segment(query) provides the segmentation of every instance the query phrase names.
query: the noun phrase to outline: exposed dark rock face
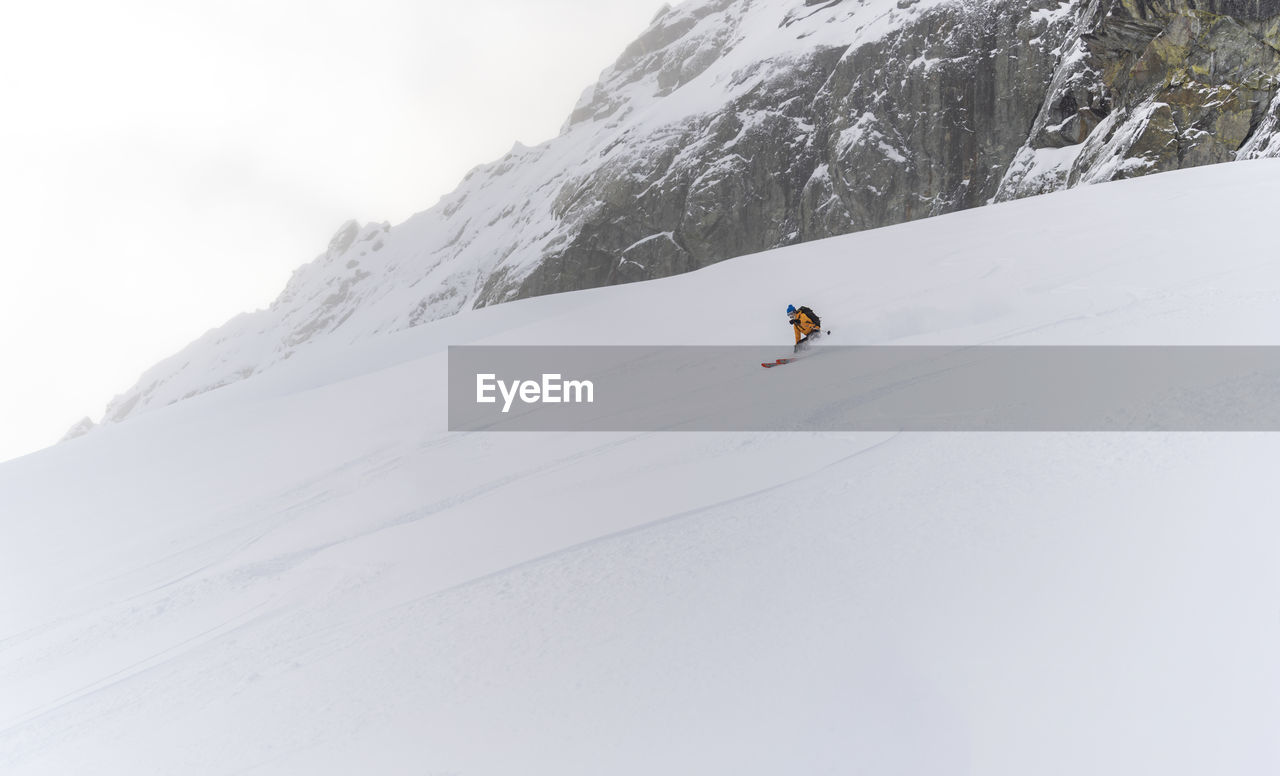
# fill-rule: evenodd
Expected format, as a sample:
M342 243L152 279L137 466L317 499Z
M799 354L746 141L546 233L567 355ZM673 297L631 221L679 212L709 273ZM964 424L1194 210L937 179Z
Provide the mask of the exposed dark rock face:
M1030 141L1012 165L1001 198L1025 195L1082 183L1090 183L1269 154L1275 132L1275 101L1280 75L1280 0L1096 0L1080 10L1076 31L1078 56L1066 59L1056 75L1046 106L1064 101L1089 103L1074 125L1054 124L1049 110L1043 111ZM1036 153L1055 144L1054 132L1084 128L1073 156Z
M694 117L640 155L620 153L575 185L559 217L580 219L576 234L522 278L500 270L483 287L478 303L665 276L743 254L980 205L994 197L1010 161L1027 140L1027 130L1041 110L1045 86L1060 61L1057 46L1071 28L1068 15L1047 13L1057 2L1004 1L936 4L872 41L823 47L785 65L758 61L734 76L745 81L757 70L769 73L756 87L713 112ZM702 15L734 5L719 1L650 31L625 53L616 67L657 68L659 93L679 86L724 53L725 35L687 47L687 34ZM620 108L613 91L600 90L570 121L605 116ZM839 3L799 4L777 22L784 27ZM663 56L662 46L677 48L676 55Z
M1044 4L1016 2L944 5L922 15L918 22L875 43L857 48L844 58L823 91L821 154L824 167L809 185L809 202L825 203L809 213L803 238L813 239L910 220L983 204L994 195L1009 161L1025 141L1028 129L1041 107L1044 85L1058 63L1054 41L1064 32L1033 12Z
M578 231L523 277L499 268L474 302L484 305L513 298L664 276L743 254L1071 186L1280 152L1272 139L1280 126L1280 0L1078 0L1074 2L999 1L934 3L876 38L813 52L782 69L770 68L770 78L714 112L694 117L641 156L622 153L573 186ZM684 85L722 55L733 35L715 37L711 46L690 33L705 16L736 7L722 0L670 18L670 26L656 26L627 51L617 67L658 67L659 95ZM621 107L616 91L602 89L574 118L607 116ZM792 7L778 24L791 24L839 4L808 2Z

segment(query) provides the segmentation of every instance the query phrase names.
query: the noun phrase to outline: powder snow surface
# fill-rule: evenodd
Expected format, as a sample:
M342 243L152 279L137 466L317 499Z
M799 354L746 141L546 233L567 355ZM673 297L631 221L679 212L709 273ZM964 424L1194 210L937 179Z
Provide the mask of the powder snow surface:
M737 259L661 281L539 298L471 312L359 343L323 342L253 377L0 467L0 774L37 774L854 774L1280 773L1280 542L1275 471L1280 437L1258 434L458 434L445 431L445 349L449 344L776 343L784 356L792 337L782 313L789 302L815 307L840 343L1279 344L1280 270L1269 229L1280 193L1280 162L1256 161L1094 186ZM787 381L804 391L803 363L768 371L751 362L724 379Z

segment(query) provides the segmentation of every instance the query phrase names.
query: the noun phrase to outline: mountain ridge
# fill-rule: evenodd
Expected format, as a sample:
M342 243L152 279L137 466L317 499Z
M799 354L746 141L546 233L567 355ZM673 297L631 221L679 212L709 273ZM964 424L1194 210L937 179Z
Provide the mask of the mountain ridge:
M739 255L1084 184L1233 159L1279 155L1280 8L1271 0L1216 2L1115 0L886 0L817 2L794 0L701 0L662 9L652 23L582 95L557 138L530 148L518 143L502 158L475 168L434 206L398 225L344 223L323 254L297 270L278 299L267 309L241 315L158 364L108 406L103 420L111 423L259 373L321 338L357 340L513 299L678 274Z

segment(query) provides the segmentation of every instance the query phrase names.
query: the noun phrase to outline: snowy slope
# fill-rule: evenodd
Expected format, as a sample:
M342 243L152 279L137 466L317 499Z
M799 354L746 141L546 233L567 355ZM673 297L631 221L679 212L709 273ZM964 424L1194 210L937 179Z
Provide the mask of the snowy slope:
M847 343L1278 343L1280 268L1264 231L1205 232L1196 223L1266 223L1280 192L1280 164L1261 160L1091 187L737 259L675 278L508 303L353 344L323 342L272 370L0 467L0 772L7 774L145 774L1154 773L1273 773L1280 767L1280 632L1274 470L1280 439L1250 434L451 434L445 431L445 347L465 343L789 343L781 311L787 302L811 304ZM766 371L747 363L734 379L804 380L804 366ZM681 313L696 305L711 323L691 334ZM1081 241L1115 248L1081 252Z

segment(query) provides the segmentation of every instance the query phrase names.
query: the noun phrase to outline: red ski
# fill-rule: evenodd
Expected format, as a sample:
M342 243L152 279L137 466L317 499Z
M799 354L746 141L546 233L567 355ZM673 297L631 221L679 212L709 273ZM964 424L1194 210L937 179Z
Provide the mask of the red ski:
M773 367L787 364L797 360L796 358L780 358L773 362L764 362L760 365L765 368L771 368Z

